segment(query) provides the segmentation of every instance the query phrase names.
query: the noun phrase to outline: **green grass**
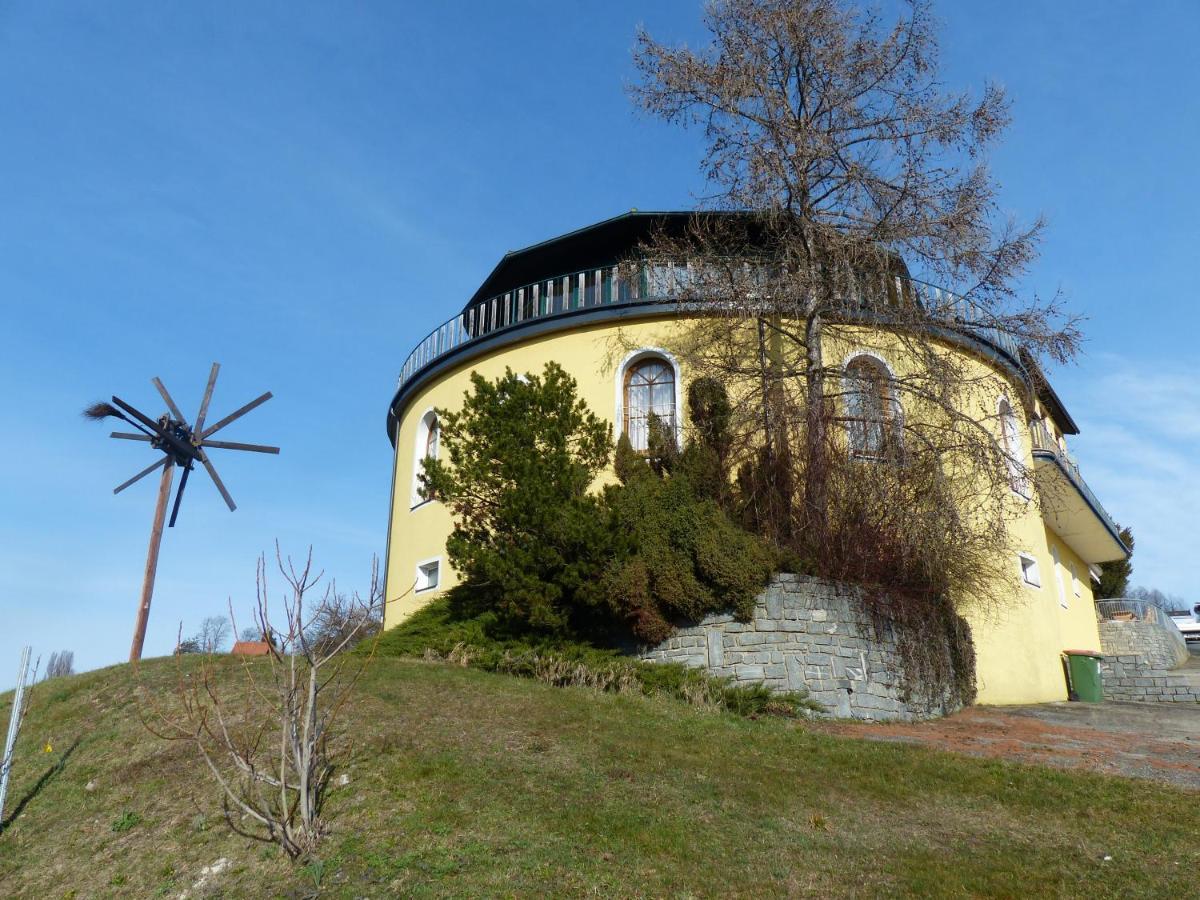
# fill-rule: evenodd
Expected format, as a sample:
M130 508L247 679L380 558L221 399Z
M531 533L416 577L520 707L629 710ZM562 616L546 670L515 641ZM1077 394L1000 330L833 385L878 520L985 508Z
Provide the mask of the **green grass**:
M699 706L716 707L747 716L771 715L794 716L826 711L805 692L773 692L762 684L737 684L733 680L674 663L649 663L610 647L599 647L582 640L555 639L497 633L494 616L488 613L472 619L455 618L447 600L432 601L408 619L383 633L377 641L363 641L355 652L365 655L417 658L438 657L486 671L533 678L562 687L579 685L617 693L632 692L669 697Z
M331 831L316 858L293 867L274 849L228 833L215 793L188 747L152 738L139 719L129 667L121 666L37 686L17 757L8 811L24 805L0 840L0 882L7 897L175 897L220 858L229 862L196 896L696 896L1182 896L1193 893L1200 851L1197 795L1151 783L960 757L913 747L833 737L811 730L801 720L747 718L690 707L669 699L565 688L439 663L381 657L373 662L350 709L354 753L328 804ZM139 681L155 703L165 703L176 673L170 660L142 664ZM0 698L0 721L6 721L8 697Z

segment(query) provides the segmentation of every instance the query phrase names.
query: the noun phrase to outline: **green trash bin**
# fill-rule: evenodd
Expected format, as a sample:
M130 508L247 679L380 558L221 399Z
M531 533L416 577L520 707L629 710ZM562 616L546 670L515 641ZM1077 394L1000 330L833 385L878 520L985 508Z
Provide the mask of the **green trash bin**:
M1102 659L1102 655L1093 651L1075 650L1065 650L1064 654L1068 676L1069 692L1070 699L1086 702L1103 702L1103 690L1099 664Z

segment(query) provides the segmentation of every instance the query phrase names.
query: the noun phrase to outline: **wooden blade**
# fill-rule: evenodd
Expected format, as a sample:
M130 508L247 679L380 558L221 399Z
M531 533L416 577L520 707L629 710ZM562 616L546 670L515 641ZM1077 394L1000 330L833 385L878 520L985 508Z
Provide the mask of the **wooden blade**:
M124 411L128 413L152 431L158 434L159 430L157 422L138 410L114 395L111 399L114 404Z
M116 494L122 491L136 482L165 464L171 459L167 455L163 457L134 476L114 489L112 493Z
M176 451L182 457L193 459L199 459L199 453L192 444L182 441L169 431L160 428L157 422L150 419L144 414L114 395L111 400L119 407L137 418L149 427L159 439Z
M247 413L273 397L272 393L268 391L259 397L240 408L201 433L201 439L206 438Z
M280 453L280 448L275 446L261 445L232 442L204 440L201 445L206 448L210 447L220 449L226 449L275 454Z
M186 485L192 467L190 466L184 468L173 506L169 522L167 527L174 527L179 510L182 494Z
M158 377L153 377L151 381L165 401L174 419L179 422L186 424L186 420L164 385Z
M201 461L231 511L236 510L236 505L217 473L214 467L208 459L206 455L201 455Z
M213 362L210 373L199 411L196 420L194 431L196 433L202 433L208 408L212 395L220 366L218 362Z
M114 438L137 441L149 442L153 439L151 436L139 433L111 432L110 437Z

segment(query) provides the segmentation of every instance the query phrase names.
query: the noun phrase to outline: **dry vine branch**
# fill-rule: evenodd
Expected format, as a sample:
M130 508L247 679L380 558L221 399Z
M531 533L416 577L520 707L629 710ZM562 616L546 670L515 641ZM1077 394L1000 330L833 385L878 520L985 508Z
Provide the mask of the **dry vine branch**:
M159 737L191 743L219 788L227 825L238 834L278 844L293 860L311 853L325 832L321 812L338 759L346 751L334 724L374 654L351 657L346 652L381 616L382 594L377 558L372 560L369 590L365 598L356 593L347 598L328 584L321 601L310 608L308 599L324 575L313 571L311 547L302 565L283 557L276 543L276 564L288 588L280 603L282 621L272 616L265 554L257 562L255 624L269 646L266 660L205 657L193 668L177 656L176 709L157 709L147 727ZM345 626L333 637L324 628L314 635L314 624L334 617ZM244 681L235 680L233 666L240 666Z
M640 78L630 94L648 115L702 131L708 147L702 170L715 191L684 229L667 222L626 262L626 276L646 272L654 294L674 297L688 324L671 349L694 377L715 377L728 387L735 413L732 426L750 525L810 561L819 573L863 584L880 614L896 608L897 594L927 598L929 615L954 615L946 599L996 608L1011 601L1009 573L999 569L1009 555L1009 523L1025 511L1013 498L1014 479L1028 478L1005 444L996 398L1003 396L1028 419L1033 413L1039 360L1070 360L1080 343L1079 320L1066 314L1061 299L1023 301L1015 287L1037 253L1044 222L1020 226L1001 213L996 184L982 159L1010 121L1004 91L988 83L979 99L947 91L938 80L936 25L929 0L912 0L891 28L847 0L714 0L705 7L712 45L699 49L663 45L640 31L634 55ZM892 361L885 379L890 464L867 464L847 457L848 434L857 426L850 402L863 391L844 366L848 350ZM979 364L989 345L1007 347L1011 365ZM910 625L922 619L915 609L895 615ZM888 580L885 561L905 574Z

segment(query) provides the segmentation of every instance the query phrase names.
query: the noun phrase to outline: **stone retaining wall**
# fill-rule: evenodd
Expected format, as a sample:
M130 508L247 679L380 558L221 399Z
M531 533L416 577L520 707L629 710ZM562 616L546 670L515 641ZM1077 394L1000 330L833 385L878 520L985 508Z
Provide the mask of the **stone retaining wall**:
M1102 649L1105 655L1122 656L1138 655L1143 658L1145 667L1161 670L1171 670L1185 663L1189 657L1186 645L1177 635L1173 635L1156 622L1136 620L1128 621L1101 619L1098 623Z
M1200 700L1200 681L1186 675L1158 668L1148 664L1146 657L1139 654L1105 655L1100 665L1105 699L1142 702L1185 702L1194 703Z
M675 635L656 647L643 650L642 657L648 661L680 663L748 683L760 682L777 691L805 690L835 716L879 721L920 719L943 715L959 708L945 698L908 697L900 687L900 665L894 638L889 633L877 636L849 589L812 577L780 574L759 597L751 622L739 623L729 615L711 615L696 625L680 628Z

